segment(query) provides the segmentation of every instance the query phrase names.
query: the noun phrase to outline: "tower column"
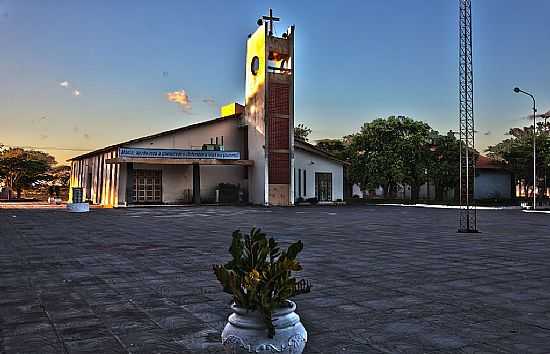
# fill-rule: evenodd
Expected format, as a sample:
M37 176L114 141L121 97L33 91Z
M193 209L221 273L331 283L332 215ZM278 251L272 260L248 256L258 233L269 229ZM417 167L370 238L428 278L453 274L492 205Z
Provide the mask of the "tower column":
M270 10L269 15L262 18L268 22L259 21L259 27L254 34L250 35L247 44L246 96L245 119L248 126L248 135L250 158L255 161L254 169L250 181L251 202L258 204L280 205L284 206L293 205L293 180L292 175L293 162L294 98L294 26L290 27L280 38L274 35L274 22L279 20Z
M198 205L200 205L201 201L200 190L200 166L197 162L192 165L193 167L193 204Z

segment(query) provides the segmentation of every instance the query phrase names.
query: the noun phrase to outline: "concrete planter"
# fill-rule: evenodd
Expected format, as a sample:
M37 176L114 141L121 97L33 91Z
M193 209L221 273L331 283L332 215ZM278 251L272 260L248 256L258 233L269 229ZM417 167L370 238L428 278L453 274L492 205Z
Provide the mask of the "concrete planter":
M62 203L62 199L58 197L49 197L48 199L48 203L51 204L53 204L58 205Z
M229 316L227 324L222 333L222 343L227 354L271 353L292 354L301 354L305 347L307 340L307 333L300 321L300 317L294 312L296 308L296 304L288 300L289 306L274 310L272 317L275 328L275 334L274 338L269 338L268 333L261 314L257 311L251 311L232 305L231 307L234 313Z

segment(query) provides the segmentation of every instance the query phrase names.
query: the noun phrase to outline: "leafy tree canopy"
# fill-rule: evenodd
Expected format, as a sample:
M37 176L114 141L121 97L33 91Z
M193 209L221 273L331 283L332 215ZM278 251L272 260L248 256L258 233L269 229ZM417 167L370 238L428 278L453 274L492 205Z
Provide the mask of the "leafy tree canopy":
M51 169L49 173L49 178L51 182L52 185L67 187L69 186L71 167L66 165L62 165L60 166L56 166Z
M346 160L348 156L347 157L348 149L348 144L345 139L324 139L317 142L316 147L317 147L333 155L341 160Z
M23 188L29 187L36 183L50 179L51 177L48 173L56 162L54 157L44 152L32 150L26 150L19 148L11 148L0 151L0 175L5 180L6 185L17 191L19 198Z
M458 183L459 145L457 140L451 132L446 135L441 135L430 127L427 123L403 116L391 116L386 119L380 118L364 124L359 132L343 139L348 142L346 155L351 162L350 179L364 190L372 190L382 186L386 197L394 194L398 185L409 185L411 189L411 197L417 200L420 186L430 180L434 181L436 188L436 194L441 197L444 190L455 187Z
M294 127L294 135L297 137L302 139L303 140L308 141L308 138L312 131L311 129L304 125L304 124L301 123L297 125L299 126Z
M443 192L448 189L455 187L455 193L459 192L457 187L459 184L460 143L453 132L449 131L445 136L434 131L432 145L430 148L430 159L428 165L429 174L435 184L436 194L436 199L443 200Z
M533 150L533 126L520 128L511 128L508 133L508 138L495 145L488 147L487 151L489 156L502 162L514 174L516 182L525 181L524 185L527 190L529 182L532 186L533 175L532 172ZM537 124L536 147L536 155L537 159L536 164L540 170L550 167L550 122L546 127L542 124ZM541 178L544 175L540 174Z

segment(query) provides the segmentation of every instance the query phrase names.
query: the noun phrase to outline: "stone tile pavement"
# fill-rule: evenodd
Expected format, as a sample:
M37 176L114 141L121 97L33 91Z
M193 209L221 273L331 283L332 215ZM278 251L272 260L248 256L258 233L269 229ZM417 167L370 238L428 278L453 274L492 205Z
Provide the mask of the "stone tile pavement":
M301 275L310 279L314 285L312 293L296 298L299 313L311 337L305 353L550 353L550 216L508 211L479 211L480 234L456 234L456 210L388 207L349 207L261 208L245 207L149 208L94 210L88 214L70 214L62 210L0 210L0 353L223 353L218 340L228 314L228 295L222 293L211 271L211 263L225 263L232 230L259 226L285 243L302 239L306 247L301 256L304 269Z

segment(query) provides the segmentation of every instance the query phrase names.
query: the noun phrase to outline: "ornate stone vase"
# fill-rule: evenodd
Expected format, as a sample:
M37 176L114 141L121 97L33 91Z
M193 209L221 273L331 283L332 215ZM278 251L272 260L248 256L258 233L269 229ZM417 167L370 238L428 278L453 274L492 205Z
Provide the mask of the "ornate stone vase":
M275 335L272 339L268 337L268 331L264 323L261 313L257 311L252 311L232 305L231 307L234 313L229 316L228 321L222 333L222 343L227 354L244 354L257 353L264 354L268 353L295 354L301 354L305 347L307 340L307 333L303 325L301 324L299 315L294 312L296 308L296 304L288 299L289 306L279 308L273 311L272 317L275 330Z

